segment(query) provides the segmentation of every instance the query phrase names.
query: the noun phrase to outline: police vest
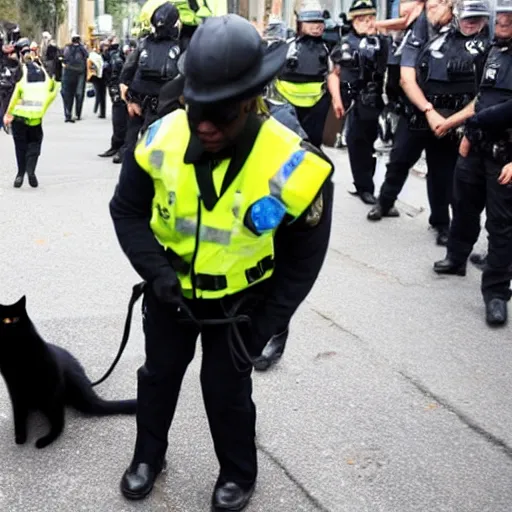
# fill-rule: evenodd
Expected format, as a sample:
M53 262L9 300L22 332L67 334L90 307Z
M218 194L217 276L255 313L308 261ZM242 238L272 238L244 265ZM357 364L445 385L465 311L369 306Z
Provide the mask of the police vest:
M142 81L151 81L161 83L171 80L177 76L178 72L177 62L180 55L180 48L177 40L157 40L150 38L146 38L141 46L138 63L136 77L138 76Z
M428 44L419 55L416 68L419 86L430 100L432 96L438 95L458 97L467 96L469 101L476 95L477 87L477 77L475 63L476 59L486 51L488 40L484 35L466 36L455 30L450 30L441 34Z
M332 62L342 68L341 81L346 82L353 83L359 78L359 66L358 49L361 39L352 29L347 35L343 36L341 43L334 48L331 56Z
M41 66L41 72L44 73L44 81L32 82L28 81L26 65L23 65L23 75L17 86L19 93L19 97L11 113L16 117L20 117L29 120L39 120L43 118L45 113L55 97L55 81L49 77L45 70ZM18 93L15 89L14 96Z
M484 67L483 72L480 89L475 108L477 112L486 108L508 100L512 98L512 46L503 46L493 45L490 51Z
M325 82L329 67L328 62L329 50L321 38L306 37L295 38L290 44L285 68L276 81L276 89L290 104L300 107L312 107L322 98L325 92Z
M178 9L180 16L180 20L184 25L195 26L200 25L204 19L212 16L213 15L206 0L170 0Z
M190 141L190 130L186 112L179 109L150 126L135 150L136 161L153 179L155 191L150 226L158 242L177 256L185 265L174 265L185 297L218 298L239 292L270 277L274 267L274 235L277 228L265 230L257 235L246 226L246 214L263 200L268 202L279 201L292 219L296 219L310 206L332 170L329 163L315 154L301 149L301 138L272 118L263 122L251 151L237 175L209 211L201 199L194 165L184 163L184 156ZM218 195L230 163L230 159L224 159L212 172L215 187Z

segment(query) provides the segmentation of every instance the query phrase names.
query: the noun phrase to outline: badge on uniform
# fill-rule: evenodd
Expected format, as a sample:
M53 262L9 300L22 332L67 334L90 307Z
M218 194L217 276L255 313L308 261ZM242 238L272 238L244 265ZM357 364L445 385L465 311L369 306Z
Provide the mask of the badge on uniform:
M169 57L172 59L176 59L180 54L180 50L179 46L174 46L170 49L169 53Z
M159 119L153 123L149 126L147 130L145 142L145 146L148 147L153 141L162 123L162 119Z

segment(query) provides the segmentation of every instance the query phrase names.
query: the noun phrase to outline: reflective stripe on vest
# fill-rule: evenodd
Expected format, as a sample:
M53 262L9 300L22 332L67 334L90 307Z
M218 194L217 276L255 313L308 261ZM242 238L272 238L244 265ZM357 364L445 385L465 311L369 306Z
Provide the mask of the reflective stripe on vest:
M27 82L26 69L24 65L23 70L23 75L20 83L21 91L21 97L17 102L13 110L13 116L29 119L41 119L44 115L50 96L49 90L51 85L49 81L50 79L45 70L45 82Z
M290 103L295 106L310 108L317 104L319 100L323 97L325 90L324 83L319 82L305 83L294 83L276 79L275 84L276 90Z
M218 298L239 292L272 276L274 261L274 230L257 236L245 226L244 220L252 204L270 194L280 198L290 216L296 219L308 208L332 170L329 163L315 154L301 149L299 137L272 118L263 123L251 152L242 168L229 187L220 197L211 211L207 210L199 199L200 194L193 165L185 164L183 160L191 136L186 111L180 110L172 113L150 126L137 146L135 156L139 165L149 173L153 180L155 191L152 208L151 229L161 245L175 253L184 264L175 266L185 296L205 298ZM214 186L219 194L230 160L222 160L212 172Z

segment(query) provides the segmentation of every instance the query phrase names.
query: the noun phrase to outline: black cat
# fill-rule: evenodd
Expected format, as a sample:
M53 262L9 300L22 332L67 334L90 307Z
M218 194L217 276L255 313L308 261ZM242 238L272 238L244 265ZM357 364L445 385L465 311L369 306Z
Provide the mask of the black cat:
M50 423L50 433L36 441L36 448L44 448L57 439L63 430L65 419L65 406L69 405L83 413L93 415L134 414L136 410L136 400L106 401L100 398L93 390L91 383L79 362L66 350L45 342L37 332L26 311L26 299L24 295L16 304L8 306L0 306L0 371L7 385L13 408L15 435L15 443L24 444L27 438L27 418L30 411L38 410L46 416Z

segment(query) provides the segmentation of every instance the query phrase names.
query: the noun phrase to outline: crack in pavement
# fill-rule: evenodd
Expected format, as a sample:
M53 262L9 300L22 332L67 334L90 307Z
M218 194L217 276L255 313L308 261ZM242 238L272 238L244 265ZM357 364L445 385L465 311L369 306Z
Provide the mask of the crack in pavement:
M371 271L378 276L383 277L400 285L407 288L424 288L428 287L428 284L412 283L405 283L399 278L391 274L385 272L376 267L364 262L354 258L351 255L344 253L337 249L331 246L329 247L328 252L332 252L353 263L363 268Z
M499 449L509 458L512 459L512 447L504 440L496 436L487 430L447 400L433 392L426 386L417 379L400 370L397 370L400 375L409 382L426 397L435 401L451 413L455 414L460 421L475 433L484 438L486 442Z
M292 472L287 467L284 462L283 462L261 443L257 442L256 444L258 449L275 465L282 470L285 475L300 491L308 501L311 504L315 507L315 509L321 512L332 512L331 510L324 506L318 498L314 497Z
M319 316L341 331L351 336L364 344L393 370L420 392L424 396L437 403L446 410L454 415L467 427L482 438L489 444L496 448L500 449L508 458L512 460L512 447L504 440L495 435L454 405L448 400L430 390L430 389L416 378L397 368L391 361L381 354L370 347L369 343L359 336L343 326L324 313L314 308L310 304L311 310Z

